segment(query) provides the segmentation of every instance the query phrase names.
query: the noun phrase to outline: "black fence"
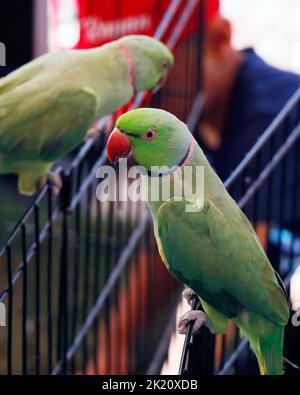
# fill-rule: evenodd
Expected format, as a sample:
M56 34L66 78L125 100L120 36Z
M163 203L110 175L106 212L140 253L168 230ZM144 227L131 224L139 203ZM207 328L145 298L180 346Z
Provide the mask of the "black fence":
M300 251L299 247L300 235L300 192L299 188L300 166L300 87L225 183L226 188L252 222L260 238L273 266L281 276L288 292L292 274L299 264ZM246 339L241 339L236 327L230 326L226 334L214 336L204 327L198 335L191 336L192 325L190 325L185 341L180 368L180 374L237 374L258 373L258 369L254 354L250 352L248 343ZM294 327L290 321L286 328L285 339L284 356L299 365L300 361L300 327ZM299 371L286 364L286 374L299 374ZM197 299L192 307L196 308Z
M167 272L160 260L153 237L148 213L142 204L102 202L97 199L95 192L100 181L95 175L99 166L106 164L105 142L114 118L100 120L101 139L87 140L82 147L67 158L56 169L63 179L63 187L58 199L53 195L51 187L47 184L33 200L24 214L5 239L0 251L0 302L4 304L6 311L6 326L0 328L0 374L53 374L158 373L167 348L180 286ZM169 77L167 85L154 98L150 93L140 94L125 108L133 108L146 104L167 109L195 126L198 120L201 102L200 89L200 77L203 19L203 2L195 0L172 0L156 31L155 37L164 41L174 51L177 62ZM2 236L11 225L0 219ZM2 198L3 206L16 196L5 194ZM19 208L17 203L12 210L17 212ZM158 8L162 2L155 2Z

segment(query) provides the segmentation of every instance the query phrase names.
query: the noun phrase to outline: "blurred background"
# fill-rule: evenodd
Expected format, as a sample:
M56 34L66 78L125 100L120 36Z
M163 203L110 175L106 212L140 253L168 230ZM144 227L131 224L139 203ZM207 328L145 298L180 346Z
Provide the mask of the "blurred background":
M174 51L176 63L164 88L155 97L150 93L139 95L120 111L143 105L160 107L172 112L187 123L218 173L230 190L256 228L273 265L287 281L288 292L292 293L294 310L300 309L299 260L299 216L300 206L298 197L299 147L297 138L258 187L254 184L299 123L300 47L300 3L296 0L181 0L142 0L138 2L131 0L12 0L1 5L0 26L0 41L6 46L6 66L0 68L2 77L45 52L96 47L126 34L147 34L163 40ZM68 186L67 201L64 206L53 197L49 186L32 198L20 196L17 190L17 178L13 175L0 176L0 299L7 307L7 326L0 329L0 373L99 374L156 373L171 374L184 373L212 374L220 372L230 357L242 344L237 333L231 325L226 335L213 337L204 330L194 339L176 335L175 320L189 308L181 299L182 286L167 272L158 255L147 210L142 204L98 202L94 194L98 184L94 174L97 165L106 163L106 158L102 155L109 128L100 122L99 127L103 132L98 142L85 144L58 164ZM258 373L254 359L245 343L224 374ZM300 363L299 329L288 326L285 354L295 363ZM264 132L272 124L272 130L264 145L258 146L239 171L235 171ZM290 278L294 270L293 289L290 289ZM292 96L294 101L286 108L286 104ZM252 186L257 189L246 197ZM285 116L276 118L282 110Z

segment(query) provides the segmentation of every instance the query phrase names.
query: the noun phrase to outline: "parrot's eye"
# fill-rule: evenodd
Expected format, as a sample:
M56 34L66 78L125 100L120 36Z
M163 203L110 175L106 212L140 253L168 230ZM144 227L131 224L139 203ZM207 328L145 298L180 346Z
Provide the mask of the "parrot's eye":
M149 129L145 131L144 134L144 138L149 141L153 140L156 136L157 135L156 131L152 129Z
M168 62L167 60L163 60L161 63L161 67L164 69L167 69L169 67Z

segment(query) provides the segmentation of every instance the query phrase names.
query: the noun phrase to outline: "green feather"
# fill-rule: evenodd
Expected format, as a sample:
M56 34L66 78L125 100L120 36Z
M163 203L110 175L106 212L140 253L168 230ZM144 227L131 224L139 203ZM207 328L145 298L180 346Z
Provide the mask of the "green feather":
M170 68L173 62L172 54L162 43L148 36L128 36L95 49L57 52L43 55L0 80L0 173L27 173L21 177L20 184L23 191L25 183L27 193L34 192L33 186L37 176L36 165L40 168L50 168L55 161L63 157L81 143L88 128L98 119L105 115L112 113L130 100L134 92L130 75L130 64L120 47L120 43L127 46L131 58L137 90L154 88L166 70L162 68L162 62L166 59ZM29 183L30 173L32 171L32 181Z
M187 286L193 289L201 299L204 309L211 321L214 330L218 333L226 332L228 319L234 321L243 335L247 336L256 355L262 374L283 374L283 361L282 352L284 327L289 319L289 309L286 296L255 232L248 220L230 196L206 159L200 147L196 145L191 158L187 164L195 170L196 166L204 166L204 201L202 210L188 213L185 209L187 204L198 207L198 199L202 196L196 196L191 200L180 200L178 196L173 196L168 201L148 202L153 219L155 235L161 256L169 271ZM180 163L182 157L191 144L192 137L186 126L172 115L160 110L142 109L126 114L118 120L117 125L131 140L133 147L133 156L141 166L154 166L163 162L171 167ZM147 128L155 128L158 137L150 142L139 138ZM180 179L176 172L171 174L171 192ZM165 175L160 180L160 188L165 182ZM195 192L195 176L192 183ZM129 134L134 131L136 137ZM183 183L191 181L183 179Z

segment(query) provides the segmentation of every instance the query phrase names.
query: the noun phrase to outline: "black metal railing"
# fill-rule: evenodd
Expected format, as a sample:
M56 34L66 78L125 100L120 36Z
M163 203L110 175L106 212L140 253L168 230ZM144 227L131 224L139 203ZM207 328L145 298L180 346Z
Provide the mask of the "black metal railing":
M259 236L274 268L280 273L288 291L291 275L299 263L300 250L296 248L300 235L300 203L299 199L300 153L300 87L230 176L225 183L226 188L251 221ZM190 325L185 339L179 374L236 374L257 373L257 368L254 356L249 350L247 339L241 339L236 328L230 325L226 334L214 336L204 327L199 334L192 337L192 325ZM299 364L300 360L300 329L294 327L289 323L286 330L285 345L285 356ZM290 373L291 369L287 364L285 372ZM198 305L195 299L193 309Z
M55 170L62 177L63 187L58 199L53 195L51 186L46 185L34 199L14 227L2 217L0 221L0 233L4 241L0 250L0 301L6 307L6 326L0 328L0 374L78 374L132 373L157 372L162 361L163 350L167 348L170 321L178 296L179 284L170 277L161 263L152 234L152 226L147 212L142 204L126 202L99 202L95 194L99 181L95 176L97 168L106 163L105 145L107 132L111 125L111 117L99 121L98 128L102 131L100 139L90 139L77 151L64 160ZM124 108L134 108L146 103L164 108L187 120L200 89L199 80L199 54L202 37L200 25L203 3L197 0L172 0L154 36L164 41L174 50L177 62L164 89L153 97L150 93L138 94L130 105ZM5 178L3 207L18 196L9 189L10 179ZM18 212L26 200L18 199L11 212ZM7 237L7 229L12 229ZM162 345L162 332L165 340Z

